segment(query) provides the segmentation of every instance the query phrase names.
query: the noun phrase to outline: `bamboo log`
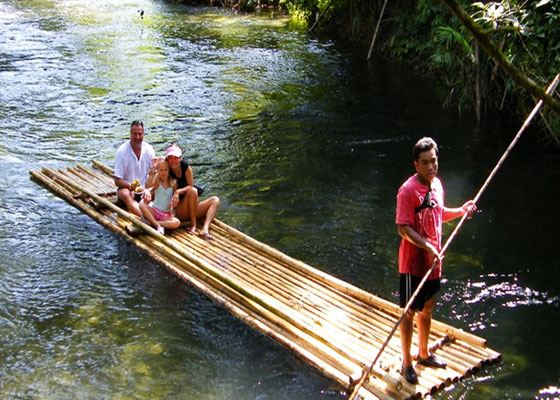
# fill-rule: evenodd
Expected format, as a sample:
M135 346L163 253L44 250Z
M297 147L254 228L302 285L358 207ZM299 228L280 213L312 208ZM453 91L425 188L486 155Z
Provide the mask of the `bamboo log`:
M400 315L402 309L396 305L388 301L375 296L344 281L327 274L319 270L312 268L298 260L293 259L277 250L256 240L245 234L225 224L217 219L214 219L214 223L227 231L231 234L243 240L266 253L281 260L294 267L298 271L307 273L319 280L326 283L340 291L358 299L367 304L378 307L392 314ZM432 327L444 332L446 334L479 346L485 346L487 340L435 320L432 323Z
M366 360L361 357L357 357L356 352L352 353L352 347L360 347L360 343L354 338L334 326L329 326L330 329L314 330L313 323L317 320L312 316L307 319L298 319L298 322L307 326L310 331L314 332L314 336L320 339L322 342L327 344L341 356L348 359L363 365ZM286 304L292 296L289 296L290 288L282 292L281 288L268 285L260 276L244 266L243 264L239 264L237 274L235 269L230 269L230 272L236 274L240 282L246 282L252 287L268 289L277 294L276 298L284 298ZM373 372L399 391L402 387L402 383L398 379L383 371L377 369ZM193 238L190 244L196 248L198 247L211 253L213 252L213 246L206 248L196 243L198 241ZM338 341L338 346L332 345Z
M385 0L382 7L380 14L378 18L374 34L368 53L367 58L368 62L370 60L371 56L378 32L382 18L387 4L387 0Z
M92 163L94 167L101 171L105 174L110 177L113 177L114 170L108 166L96 160L93 160Z
M101 182L103 185L114 189L115 185L114 182L114 178L108 176L95 171L82 165L77 165L76 168L77 168L84 173Z
M290 302L293 298L289 293L304 293L301 295L311 294L308 289L301 287L295 287L288 282L284 281L276 283L268 279L269 276L272 279L277 276L271 274L272 269L258 269L258 272L253 270L259 266L254 265L248 269L245 264L238 264L239 260L231 259L228 262L228 268L233 272L235 267L242 276L253 276L255 280L250 282L251 285L271 290L279 296L285 298L285 302ZM334 334L337 340L343 343L348 342L345 348L349 351L351 349L360 356L352 356L363 364L366 360L362 356L372 349L363 347L363 341L357 337L355 328L349 326L350 330L344 329L346 324L338 324L334 326L330 323L328 314L323 313L315 307L308 307L313 321L319 320L322 321L323 328L332 331L339 331ZM214 245L206 249L205 246L198 246L197 240L192 239L187 241L187 237L193 235L184 235L183 239L179 236L178 240L183 240L188 244L203 251L207 251L212 254L218 259L219 254L214 251ZM313 295L319 294L312 288ZM335 305L332 305L331 309L335 310ZM377 345L382 343L380 338ZM348 333L352 337L345 337ZM204 258L205 254L199 254ZM300 308L300 311L306 311Z
M468 353L467 349L458 346L452 343L446 350L450 354L454 355L458 361L464 361L466 365L471 365L473 369L480 367L482 364L482 360L479 358Z
M79 168L75 167L67 167L66 172L62 171L67 177L73 175L72 178L80 181L82 185L86 183L89 190L96 192L104 192L104 185L99 181L92 178L88 175L83 173Z

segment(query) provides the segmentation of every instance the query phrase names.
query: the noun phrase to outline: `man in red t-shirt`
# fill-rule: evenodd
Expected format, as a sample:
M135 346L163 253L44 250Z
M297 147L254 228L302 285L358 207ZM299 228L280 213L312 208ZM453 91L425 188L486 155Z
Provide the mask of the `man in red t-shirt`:
M413 366L410 351L412 339L414 315L418 312L417 322L419 343L419 350L417 358L417 364L444 369L447 364L428 352L428 340L431 324L431 315L436 303L436 294L440 288L441 260L438 255L441 248L442 223L475 211L476 207L472 200L466 202L461 208L445 208L443 185L437 176L438 168L438 147L433 139L425 137L417 142L413 149L414 163L416 173L405 181L399 189L397 199L396 222L399 234L402 238L399 251L400 295L400 305L404 308L424 276L437 259L438 265L431 273L400 325L401 340L403 359L402 372L406 380L415 385L418 381L417 374Z

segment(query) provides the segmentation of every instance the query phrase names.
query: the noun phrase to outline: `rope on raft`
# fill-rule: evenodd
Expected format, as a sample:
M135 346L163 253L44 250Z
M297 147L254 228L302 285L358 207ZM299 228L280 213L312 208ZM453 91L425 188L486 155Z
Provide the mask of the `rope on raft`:
M362 375L360 379L353 388L348 398L350 400L354 400L360 388L368 378L376 363L408 311L430 274L438 264L438 259L442 259L445 252L456 235L464 222L470 213L465 213L443 246L432 266L426 273L415 291L404 308L400 317L396 322L385 341L367 370L363 371ZM525 120L518 132L484 183L481 187L473 200L476 205L480 197L505 161L520 138L522 134L528 126L543 104L542 98L535 106L530 114ZM560 73L558 73L545 92L549 95L554 92L560 80Z

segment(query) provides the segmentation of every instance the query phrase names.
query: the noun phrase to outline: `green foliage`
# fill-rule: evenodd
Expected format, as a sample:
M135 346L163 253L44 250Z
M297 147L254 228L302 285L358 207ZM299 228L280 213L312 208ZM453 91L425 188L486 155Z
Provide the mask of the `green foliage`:
M507 1L503 1L499 2L492 2L486 3L479 2L473 3L473 7L481 9L473 15L475 17L475 21L483 25L490 25L494 28L497 28L501 26L505 26L512 27L516 29L522 29L522 24L521 20L527 18L527 12L518 5L516 5Z
M437 44L444 45L445 49L453 53L455 57L462 55L460 50L462 47L462 53L468 56L471 61L475 63L474 55L467 37L465 37L465 34L458 31L449 26L441 26L437 27L434 39ZM437 56L436 52L432 57Z

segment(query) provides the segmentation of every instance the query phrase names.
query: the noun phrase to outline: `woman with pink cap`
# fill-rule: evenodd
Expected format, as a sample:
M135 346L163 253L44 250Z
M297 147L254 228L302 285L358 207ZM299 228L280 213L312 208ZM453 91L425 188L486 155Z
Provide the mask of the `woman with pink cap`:
M187 231L191 234L196 234L196 225L197 219L205 218L202 227L198 234L201 237L210 241L212 237L209 233L209 228L212 221L216 215L220 204L220 200L216 195L199 202L199 195L198 190L194 183L194 179L192 169L186 160L182 160L182 151L178 145L172 144L166 151L166 158L169 163L170 169L169 175L177 181L177 189L173 196L175 206L176 216L182 221L191 220L191 228Z

